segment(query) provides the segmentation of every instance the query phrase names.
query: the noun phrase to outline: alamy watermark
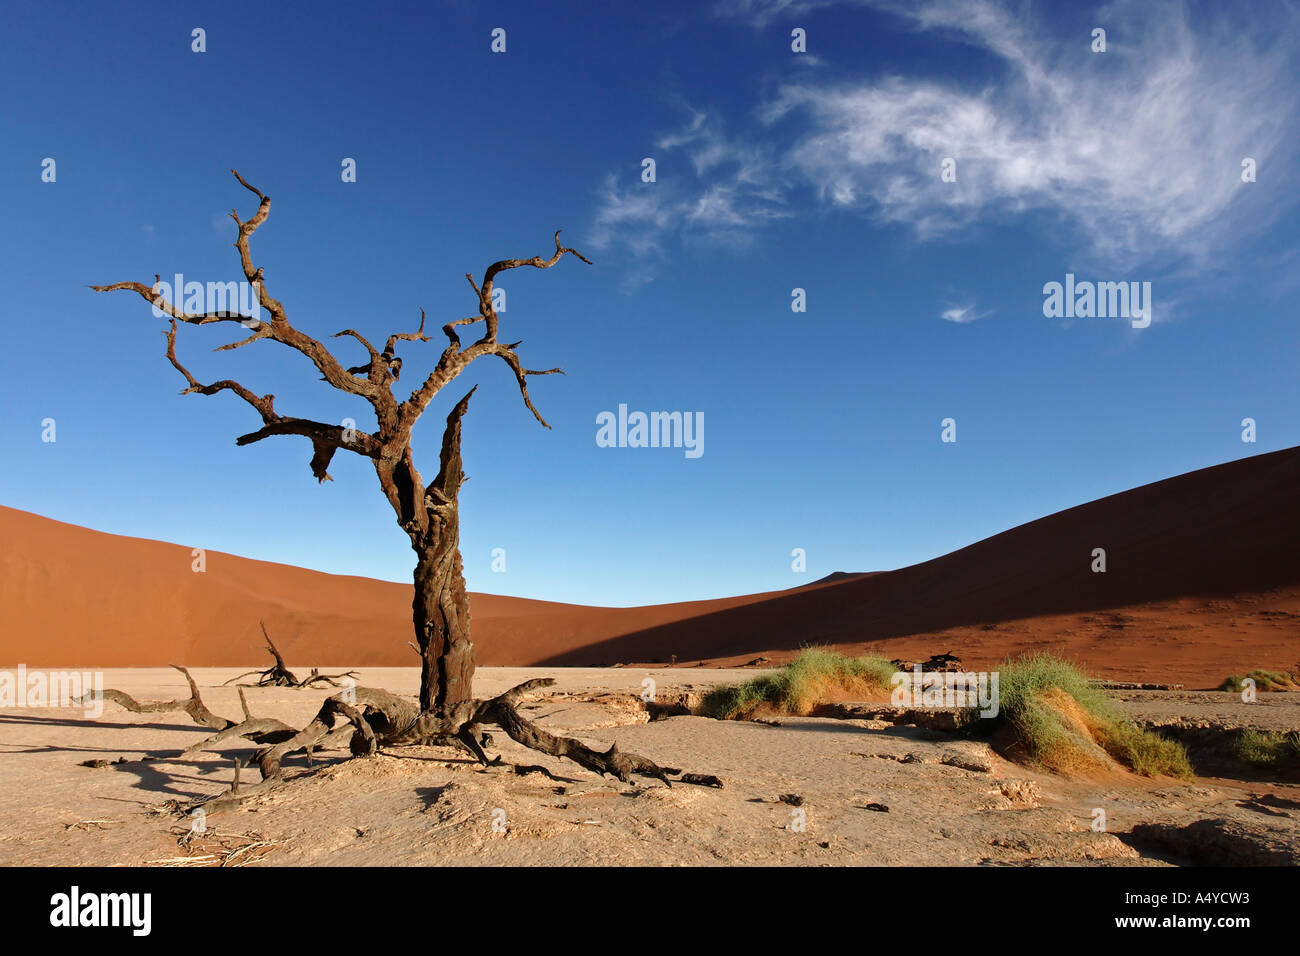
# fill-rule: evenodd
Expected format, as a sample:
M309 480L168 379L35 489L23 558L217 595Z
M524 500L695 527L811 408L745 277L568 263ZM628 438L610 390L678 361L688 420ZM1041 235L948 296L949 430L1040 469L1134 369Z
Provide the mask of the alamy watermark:
M183 274L177 273L171 283L159 280L153 290L155 295L173 304L177 309L190 314L213 314L242 317L250 321L243 323L254 329L260 322L261 308L258 294L251 284L245 281L211 282L186 281ZM168 313L161 309L156 300L152 310L155 317L166 317Z
M1147 328L1151 322L1152 299L1151 282L1094 282L1086 280L1077 282L1073 273L1067 273L1064 284L1052 280L1043 286L1044 301L1043 315L1050 318L1129 318L1133 328Z
M0 708L52 707L81 706L88 717L97 718L103 714L103 672L94 672L29 670L21 663L16 671L0 670Z
M911 671L897 671L891 677L891 705L895 707L977 709L982 717L989 718L997 716L999 709L999 672L956 672L924 671L918 663Z
M602 410L596 417L596 444L600 447L618 447L685 448L685 458L694 459L701 457L704 452L704 413L655 411L649 413L638 411L628 412L627 404L619 404L617 413Z
M74 884L67 893L55 893L50 899L50 925L57 928L96 927L112 927L129 928L136 937L149 936L151 931L152 894L147 892L96 893L83 891Z

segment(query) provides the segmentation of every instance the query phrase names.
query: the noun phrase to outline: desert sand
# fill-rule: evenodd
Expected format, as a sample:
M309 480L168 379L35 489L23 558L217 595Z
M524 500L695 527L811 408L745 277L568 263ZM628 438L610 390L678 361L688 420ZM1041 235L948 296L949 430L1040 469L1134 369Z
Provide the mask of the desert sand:
M736 666L763 655L778 663L809 642L909 659L951 649L970 666L988 668L1012 653L1053 649L1104 677L1214 688L1230 673L1295 665L1300 627L1300 449L1289 449L1208 468L1111 496L1034 521L923 564L788 590L706 601L628 608L587 607L473 593L473 634L481 666L600 666L666 663ZM264 620L284 654L320 666L405 666L412 661L409 585L332 575L208 551L205 573L194 573L190 547L106 534L0 507L0 666L253 666L264 659L258 620ZM1107 573L1091 571L1093 548L1107 549Z
M167 802L214 796L231 785L233 755L247 756L254 746L238 740L219 752L179 758L178 751L209 734L179 714L135 715L109 703L95 721L71 708L0 711L0 750L6 754L5 786L0 789L0 864L176 865L176 861L216 862L243 845L263 864L316 865L598 864L1151 865L1191 862L1300 862L1300 786L1236 780L1148 780L1119 770L1103 779L1067 780L1005 761L982 742L880 721L785 717L765 723L680 716L650 721L640 700L643 679L652 676L662 697L698 692L717 681L750 676L754 671L490 668L479 671L474 691L484 697L541 673L558 678L554 693L534 697L523 712L543 725L603 745L614 742L667 764L720 776L723 789L642 781L630 786L521 747L497 733L494 748L506 763L484 769L450 748L406 748L372 758L348 760L345 750L318 754L312 769L299 756L286 765L290 784L237 809L208 816L203 836L180 845L193 820L155 812ZM326 692L267 687L246 690L252 712L302 726ZM146 700L185 697L184 682L174 670L126 669L107 672L106 682ZM219 686L235 669L204 669L195 673L209 707L224 715L240 713L235 688ZM414 694L417 669L366 669L362 682ZM1300 695L1279 694L1270 701L1284 724L1298 726ZM1212 695L1211 708L1232 709L1231 695ZM1105 812L1105 830L1093 828L1097 809ZM102 768L81 766L86 759L108 761Z

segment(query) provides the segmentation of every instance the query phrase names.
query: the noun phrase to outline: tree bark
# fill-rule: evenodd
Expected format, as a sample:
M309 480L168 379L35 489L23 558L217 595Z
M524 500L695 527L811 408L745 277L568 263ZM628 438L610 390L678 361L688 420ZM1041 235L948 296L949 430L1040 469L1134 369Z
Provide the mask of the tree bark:
M408 528L417 557L414 579L413 620L417 644L422 658L420 712L445 717L459 704L472 699L472 682L474 670L473 646L470 640L470 611L459 547L458 494L465 479L461 456L461 426L473 389L448 414L442 443L439 474L422 492L423 509ZM420 479L411 462L406 472L413 488L420 488Z
M421 652L422 666L419 702L422 712L446 714L460 702L471 699L474 668L473 648L469 634L469 605L458 546L458 528L454 520L449 527L444 526L418 555L414 578L413 618L417 645Z

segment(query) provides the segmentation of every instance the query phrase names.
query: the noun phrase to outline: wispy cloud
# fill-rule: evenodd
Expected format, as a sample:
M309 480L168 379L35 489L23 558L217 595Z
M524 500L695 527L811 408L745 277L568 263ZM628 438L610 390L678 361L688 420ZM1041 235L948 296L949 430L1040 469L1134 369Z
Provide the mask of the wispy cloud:
M988 312L977 311L973 303L948 308L941 312L940 316L943 320L959 324L968 324L986 316Z
M883 222L906 223L922 240L960 230L977 220L1045 213L1066 228L1056 236L1099 260L1131 266L1142 260L1206 262L1279 213L1290 194L1274 186L1291 167L1297 134L1294 67L1299 16L1292 7L1259 5L1234 11L1234 22L1198 20L1194 29L1182 4L1120 2L1097 12L1108 31L1108 51L1091 53L1087 33L1062 36L1020 9L1013 13L993 0L940 0L906 5L870 0L869 5L895 14L902 26L983 49L1004 67L977 92L924 76L878 77L820 82L810 76L780 86L743 136L723 136L721 118L697 112L680 132L660 138L658 148L688 156L695 178L647 186L655 198L609 185L596 220L600 239L614 243L628 226L656 250L677 234L725 239L801 208L852 211ZM815 11L829 3L735 0L717 11L758 25ZM1257 162L1261 183L1244 184L1239 176L1245 156ZM944 159L955 161L956 182L940 178Z
M887 220L910 223L924 237L962 227L977 217L1039 209L1055 213L1078 229L1093 252L1110 259L1171 253L1204 257L1261 212L1239 177L1244 156L1266 166L1296 129L1290 64L1295 36L1259 53L1244 36L1221 25L1192 31L1181 5L1114 6L1102 17L1111 27L1108 52L1092 54L1084 36L1044 38L994 2L955 3L942 0L899 10L904 21L921 30L947 30L1003 59L1007 78L982 93L969 93L922 79L900 78L828 88L805 84L786 86L765 113L769 123L799 111L810 118L809 128L785 157L819 194L835 205L862 209ZM946 157L955 161L956 182L942 182L939 169Z
M722 0L714 6L714 14L720 17L744 20L756 27L764 27L776 20L802 16L819 9L836 5L839 0Z
M655 183L607 175L602 185L599 205L587 243L597 250L621 246L635 261L623 285L634 287L652 279L669 239L701 240L729 246L744 246L753 241L755 228L793 214L786 204L785 191L775 178L781 166L766 144L727 139L718 121L696 111L684 128L656 140L654 159L659 164ZM680 157L687 168L659 178L659 169Z

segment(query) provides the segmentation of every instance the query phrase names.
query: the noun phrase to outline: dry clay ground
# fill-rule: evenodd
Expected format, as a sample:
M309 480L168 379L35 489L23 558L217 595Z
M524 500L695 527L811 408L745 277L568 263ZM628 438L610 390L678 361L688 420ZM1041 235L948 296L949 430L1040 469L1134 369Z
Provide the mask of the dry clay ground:
M721 777L724 788L601 779L572 763L527 751L497 731L493 748L505 763L484 769L452 749L406 749L368 759L344 760L345 752L321 753L310 770L299 756L285 761L290 783L233 811L209 815L204 833L181 845L191 822L156 811L167 801L215 795L231 784L233 754L250 754L252 746L238 741L224 753L167 759L209 733L180 713L135 715L107 701L97 720L72 707L0 710L0 864L120 865L260 862L264 865L646 864L805 865L1075 864L1117 866L1192 862L1296 862L1300 857L1300 786L1218 779L1150 781L1120 771L1103 780L1069 781L1002 760L983 743L882 721L782 717L772 722L722 722L690 715L650 721L640 701L643 677L654 678L660 699L751 676L755 671L484 668L476 674L476 693L486 697L536 675L556 677L555 693L533 696L526 712L549 729L638 752L666 765ZM1258 705L1242 705L1230 694L1187 695L1174 703L1181 715L1240 715L1244 706L1274 729L1300 728L1300 695L1262 695ZM304 726L327 691L255 688L246 690L252 713ZM180 675L167 669L118 669L105 672L105 683L146 701L187 696ZM208 707L227 718L240 713L235 687L219 687L236 669L195 670ZM415 668L374 668L361 673L361 684L415 694ZM1168 716L1158 695L1126 695L1125 708ZM1159 849L1141 824L1169 824ZM1096 809L1104 810L1107 833L1093 830ZM515 764L545 767L542 771L516 772ZM80 765L96 758L110 763L97 769Z

